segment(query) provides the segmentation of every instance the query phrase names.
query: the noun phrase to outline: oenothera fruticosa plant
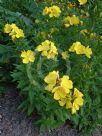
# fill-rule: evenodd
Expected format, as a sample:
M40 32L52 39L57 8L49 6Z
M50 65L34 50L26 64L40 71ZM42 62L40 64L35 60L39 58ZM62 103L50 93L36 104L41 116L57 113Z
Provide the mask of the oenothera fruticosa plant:
M101 86L102 76L101 78L102 70L102 54L101 41L102 37L100 31L100 26L98 22L100 22L102 14L98 8L99 2L98 0L96 4L94 1L86 0L77 0L73 1L65 0L60 0L52 1L54 0L42 1L29 1L25 1L25 5L22 1L21 5L20 13L15 15L19 20L12 19L8 17L7 21L3 27L4 37L6 37L9 45L13 50L15 55L14 59L15 61L15 69L12 74L13 79L18 83L18 88L21 90L20 93L23 97L24 95L24 100L20 106L23 110L28 112L28 115L35 112L39 117L37 122L40 126L40 130L42 131L45 129L51 130L52 129L62 125L67 121L72 123L73 126L77 128L86 135L101 124L102 124L102 104L101 106L102 99ZM12 11L16 10L15 6L11 7ZM95 18L98 18L95 23ZM24 5L25 11L23 8ZM93 9L93 13L91 12Z

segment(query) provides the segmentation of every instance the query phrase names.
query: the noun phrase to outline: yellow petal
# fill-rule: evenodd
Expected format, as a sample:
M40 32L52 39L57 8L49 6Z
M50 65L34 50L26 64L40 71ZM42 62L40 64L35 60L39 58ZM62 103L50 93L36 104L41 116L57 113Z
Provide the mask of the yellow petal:
M59 99L64 98L66 97L67 93L66 93L64 88L60 86L56 87L52 90L52 93L55 93L55 95L59 96Z
M79 106L76 102L75 100L73 103L73 108L77 109L76 110L76 111L79 110Z
M43 50L42 45L38 45L36 49L38 51L42 51Z
M75 16L77 15L72 15L74 16L70 17L70 24L73 25L78 25L80 22L79 17Z
M49 72L49 74L45 77L44 81L49 84L54 84L55 85L56 84L56 80L59 78L59 74L58 71L51 71L53 72Z
M50 84L44 88L47 89L45 90L52 91L53 88L55 84Z
M78 0L81 6L82 5L83 5L87 3L87 0Z
M83 97L83 94L76 88L74 88L74 96L78 98L81 97Z
M46 51L44 51L40 54L43 56L48 56L48 52Z
M77 112L75 108L73 106L72 110L72 114L75 114Z
M92 49L88 47L86 47L84 52L87 57L90 58L91 58L92 53Z
M70 26L70 24L64 24L66 28Z
M29 59L28 58L24 58L23 61L23 63L28 64L29 63Z
M6 24L4 28L4 33L10 33L12 29L10 24Z
M82 106L84 101L83 98L76 98L74 102L75 103L80 106Z
M34 62L35 61L35 57L34 56L30 56L29 59L30 62Z
M71 101L67 100L66 103L66 109L68 109L72 107L72 105Z
M58 92L55 92L54 94L54 98L55 100L59 100L60 98L60 96Z
M61 99L59 102L60 107L61 106L64 106L66 103L66 99Z
M21 58L22 56L23 58L27 56L26 50L25 52L24 50L21 54Z
M67 89L68 91L66 92L69 93L71 91L68 89L71 89L73 88L73 83L70 79L69 81L69 76L66 75L62 77L61 80L61 86Z
M43 15L45 15L49 13L49 7L45 7L45 9L43 11Z
M11 37L14 42L16 40L16 36L14 35L11 36Z

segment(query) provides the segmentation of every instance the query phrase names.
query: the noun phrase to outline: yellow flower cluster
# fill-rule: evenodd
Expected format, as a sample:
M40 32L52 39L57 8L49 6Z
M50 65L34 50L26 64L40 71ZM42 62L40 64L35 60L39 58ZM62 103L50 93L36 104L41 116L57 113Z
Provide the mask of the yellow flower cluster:
M41 54L42 56L46 56L48 59L52 59L53 58L58 54L57 49L54 43L48 40L45 40L45 41L40 44L42 45L38 45L36 49L37 51L42 52Z
M22 61L23 63L28 64L30 62L34 62L35 61L35 57L33 51L29 50L28 51L24 51L21 53Z
M89 47L89 46L86 47L81 44L81 43L77 41L78 42L73 43L69 50L71 52L76 52L76 54L83 54L87 56L89 58L91 58L92 53L92 49L90 48Z
M57 71L53 71L51 72L45 77L44 81L48 84L45 89L53 93L54 95L54 99L58 101L60 106L64 106L67 108L65 109L71 108L72 112L72 114L76 113L77 111L78 109L79 111L80 106L84 105L83 104L83 100L84 101L82 97L83 97L83 95L78 89L74 88L74 92L70 89L73 89L73 83L69 78L69 76L65 75L61 78L59 76L59 72Z
M24 33L22 29L20 29L16 26L17 25L13 23L11 24L6 24L4 28L4 33L10 34L8 35L11 36L11 37L13 41L17 38L21 38L22 37L23 38L24 37Z
M59 102L60 106L65 106L67 110L68 109L71 108L72 114L74 114L78 111L81 106L83 106L83 102L84 102L83 98L83 94L76 88L75 87L73 93L72 90L69 94L69 95L66 96L66 98L60 100Z
M73 16L68 16L64 18L64 23L65 27L73 26L74 25L78 25L80 22L79 17L75 16L77 15L71 15Z
M83 5L87 3L87 0L78 0L81 6L82 5Z
M57 71L58 72L54 71L52 72L51 72L46 76L44 80L48 85L47 87L46 85L46 89L50 91L55 92L55 91L59 86L59 88L63 88L63 89L65 93L69 93L70 91L71 88L72 90L73 85L72 81L68 79L70 78L68 76L64 76L61 78L59 78L59 72ZM54 96L55 99L59 99L59 97L60 96L56 95L56 92ZM58 85L58 87L54 87L56 86L57 83Z
M61 13L61 11L59 7L55 5L54 5L50 7L45 7L45 9L43 11L43 15L49 15L50 18L55 17L59 17Z

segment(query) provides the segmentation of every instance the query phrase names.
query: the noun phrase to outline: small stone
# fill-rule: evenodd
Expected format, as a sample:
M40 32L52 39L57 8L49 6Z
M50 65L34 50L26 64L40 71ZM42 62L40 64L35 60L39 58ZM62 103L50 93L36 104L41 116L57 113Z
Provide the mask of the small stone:
M0 122L2 119L2 115L0 115Z
M0 119L2 119L2 115L0 115Z

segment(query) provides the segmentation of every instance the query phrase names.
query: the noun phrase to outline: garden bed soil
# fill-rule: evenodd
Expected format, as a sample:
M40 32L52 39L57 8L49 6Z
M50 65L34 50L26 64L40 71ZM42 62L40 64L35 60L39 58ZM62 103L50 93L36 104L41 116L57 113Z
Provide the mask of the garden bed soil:
M39 134L37 127L34 124L34 120L37 118L33 116L32 117L28 117L25 113L21 113L23 112L17 110L17 108L19 105L21 101L21 99L18 94L16 90L11 87L6 91L5 95L0 96L0 136L79 136L79 135L75 129L68 128L68 126L65 126L53 131L44 133L45 134ZM102 131L95 132L97 133L92 134L92 136L102 136Z

